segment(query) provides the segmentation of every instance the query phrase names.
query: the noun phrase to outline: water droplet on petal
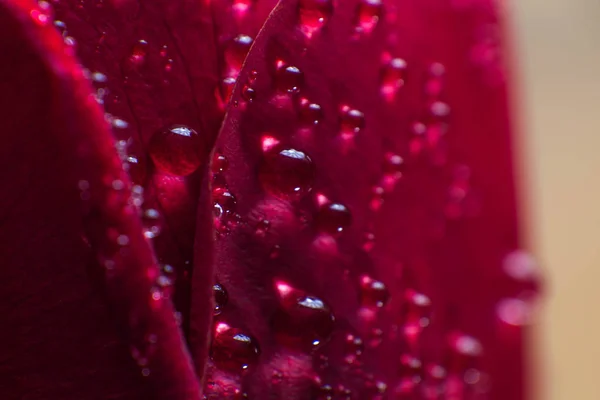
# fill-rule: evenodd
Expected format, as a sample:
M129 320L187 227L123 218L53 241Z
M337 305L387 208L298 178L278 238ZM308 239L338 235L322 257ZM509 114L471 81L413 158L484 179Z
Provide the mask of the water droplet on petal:
M311 158L305 152L290 148L281 149L276 146L265 152L264 158L260 168L260 180L265 190L277 197L284 199L298 198L311 191L314 180L315 172L315 167Z
M532 321L534 312L532 305L532 302L528 299L510 298L506 298L499 301L496 306L496 312L500 320L510 325L517 326L529 325Z
M222 312L223 308L228 302L228 296L227 292L223 286L216 282L213 286L214 305L214 309L213 314L218 315Z
M382 307L386 304L389 299L389 293L384 283L380 281L374 279L364 274L360 279L360 298L361 302L364 306L375 307Z
M374 30L383 14L383 0L362 0L358 6L357 11L356 30L361 33L369 34Z
M148 42L145 40L140 40L132 47L132 52L129 58L130 64L135 67L140 67L145 63L148 49Z
M230 327L227 323L220 322L215 325L210 353L211 358L217 367L234 372L238 372L247 368L251 365L256 363L259 357L260 353L257 341L250 335L239 329Z
M185 176L194 172L202 163L205 150L205 144L203 138L193 129L183 125L172 125L153 134L148 146L149 153L156 167L160 170L167 173L180 176Z
M283 282L277 282L276 288L280 303L279 309L272 319L272 326L276 333L278 338L283 344L294 347L310 348L321 344L329 338L333 330L334 324L334 317L330 308L323 300L296 289Z
M333 12L333 4L332 0L300 0L299 5L299 15L300 29L306 36L310 38L324 26L330 18Z
M345 205L338 203L328 203L320 207L315 219L315 223L318 230L334 235L342 232L350 226L352 219L351 213Z
M275 77L275 82L277 87L280 91L294 94L299 92L304 82L304 74L298 67L281 63L282 64L277 66Z
M323 111L320 105L315 103L311 103L307 98L301 98L299 104L299 116L302 123L306 125L316 125L322 120L323 116Z
M213 158L212 170L214 173L218 173L226 171L229 165L229 162L226 156L222 154L215 154Z
M406 72L407 64L402 58L393 58L383 65L381 76L381 92L386 100L391 101L394 97L400 88L404 86L406 77Z
M242 89L242 96L246 101L251 102L256 98L256 93L254 89L250 86L248 85L244 85Z
M244 34L240 34L233 39L226 50L225 54L225 58L227 65L229 68L228 75L237 76L244 62L249 50L252 45L253 41L252 37Z
M354 137L354 135L360 132L365 126L365 119L364 115L361 111L352 108L348 106L342 106L341 110L340 119L340 131L342 136L350 138Z

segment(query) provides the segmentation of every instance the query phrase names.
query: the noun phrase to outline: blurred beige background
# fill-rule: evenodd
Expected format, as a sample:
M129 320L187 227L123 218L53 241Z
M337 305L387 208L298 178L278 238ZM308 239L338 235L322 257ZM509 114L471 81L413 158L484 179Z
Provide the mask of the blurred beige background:
M540 322L533 336L541 369L537 400L600 400L600 83L600 0L510 0L514 19L521 88L517 99L520 103L524 141L522 158L528 176L521 181L529 213L530 246L537 253L547 278L546 298Z

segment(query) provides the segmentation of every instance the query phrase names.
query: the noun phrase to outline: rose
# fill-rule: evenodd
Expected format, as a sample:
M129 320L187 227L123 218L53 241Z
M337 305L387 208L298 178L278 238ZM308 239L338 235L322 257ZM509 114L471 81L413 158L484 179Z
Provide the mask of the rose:
M519 247L501 26L491 1L283 0L264 23L274 4L265 0L181 1L53 1L4 0L0 2L2 73L2 171L0 271L4 286L0 300L0 391L6 399L266 398L317 399L445 398L450 399L524 399L523 325L527 323L536 286L534 263Z

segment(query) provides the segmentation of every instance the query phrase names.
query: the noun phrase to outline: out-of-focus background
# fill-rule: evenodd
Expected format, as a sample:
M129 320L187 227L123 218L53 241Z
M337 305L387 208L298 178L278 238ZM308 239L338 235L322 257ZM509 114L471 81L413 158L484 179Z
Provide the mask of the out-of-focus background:
M520 88L517 93L523 138L521 162L528 175L522 182L529 217L529 244L542 263L547 282L545 298L539 323L532 334L531 342L535 345L540 371L537 400L600 400L600 376L598 372L600 361L600 0L510 0L509 12L513 20Z

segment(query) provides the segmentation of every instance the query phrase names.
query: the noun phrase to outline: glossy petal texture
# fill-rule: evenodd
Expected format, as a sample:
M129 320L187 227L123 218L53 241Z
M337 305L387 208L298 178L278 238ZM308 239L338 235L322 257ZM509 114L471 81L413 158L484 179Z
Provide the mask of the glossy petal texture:
M257 342L261 353L243 372L210 364L205 395L211 399L233 399L245 392L250 399L524 399L522 323L508 323L496 313L498 303L518 288L503 267L503 259L519 246L504 62L498 11L490 0L451 1L447 0L396 1L352 0L335 2L290 0L279 3L256 40L240 74L230 109L215 148L217 158L228 160L227 168L213 169L213 190L229 192L236 200L234 212L227 214L221 206L214 220L219 229L215 258L216 279L228 291L228 304L220 309L215 335L234 329ZM343 213L322 213L333 204ZM285 152L285 160L272 157ZM333 321L333 329L321 329Z
M160 274L151 246L144 236L135 192L114 147L114 139L79 64L52 25L46 9L33 1L0 1L0 51L2 55L0 117L2 122L1 171L4 187L0 196L0 261L0 277L4 283L0 303L0 392L5 399L152 399L198 399L201 393L178 325L175 311L156 281Z

